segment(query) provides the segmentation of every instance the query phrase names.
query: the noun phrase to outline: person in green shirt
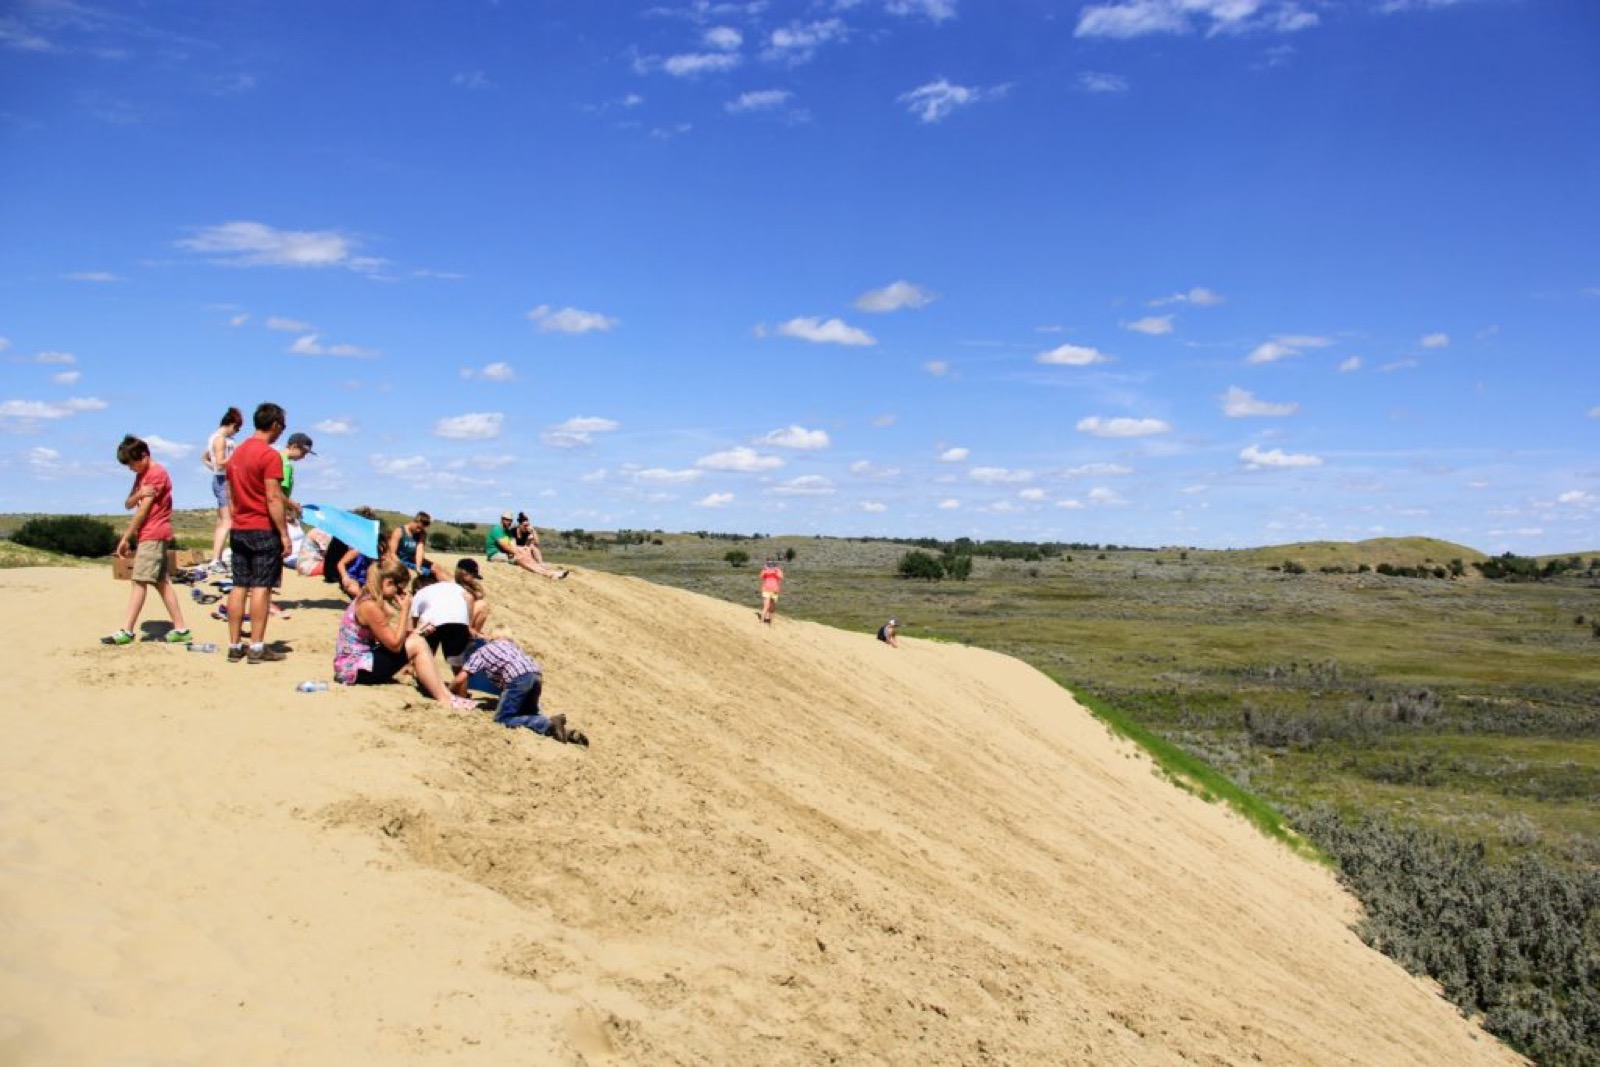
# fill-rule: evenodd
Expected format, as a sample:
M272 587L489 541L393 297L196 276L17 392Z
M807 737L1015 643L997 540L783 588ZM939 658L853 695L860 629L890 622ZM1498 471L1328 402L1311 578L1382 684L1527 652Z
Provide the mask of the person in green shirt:
M283 465L283 476L280 483L282 489L287 518L292 522L299 522L302 507L291 499L295 480L295 473L293 464L308 455L315 455L312 439L304 433L298 432L290 435L282 453Z
M565 569L557 568L536 560L526 547L517 545L512 534L514 523L510 512L504 512L501 516L498 524L491 528L485 538L485 555L490 562L497 562L515 564L533 573L555 580L565 579L569 572Z

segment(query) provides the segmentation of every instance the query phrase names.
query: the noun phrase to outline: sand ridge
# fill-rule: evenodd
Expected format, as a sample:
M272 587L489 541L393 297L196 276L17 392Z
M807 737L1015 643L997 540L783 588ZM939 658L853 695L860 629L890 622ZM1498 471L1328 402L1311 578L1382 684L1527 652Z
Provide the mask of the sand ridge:
M781 616L769 629L746 607L585 570L560 584L488 567L496 614L546 665L546 709L564 712L595 740L587 752L442 709L401 686L298 695L299 679L328 676L338 604L319 582L288 578L290 614L268 633L296 649L288 664L242 665L151 643L110 650L93 642L117 620L126 588L99 570L0 571L9 678L0 841L0 1062L469 1063L1514 1063L1520 1060L1348 930L1358 910L1329 873L1294 857L1223 809L1182 793L1036 670L996 653L905 638L902 648ZM203 639L220 640L222 623L190 618Z

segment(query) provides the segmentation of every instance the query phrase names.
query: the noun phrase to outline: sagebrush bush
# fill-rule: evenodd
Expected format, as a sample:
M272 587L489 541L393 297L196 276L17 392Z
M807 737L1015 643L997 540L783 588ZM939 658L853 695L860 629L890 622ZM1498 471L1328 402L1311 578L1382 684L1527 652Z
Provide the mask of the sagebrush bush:
M47 516L29 519L11 535L11 540L18 544L83 558L96 558L108 556L115 551L119 535L115 529L106 522L85 516Z
M453 551L456 546L455 538L447 531L442 529L430 530L428 541L430 548L443 552Z
M1338 862L1342 877L1361 900L1368 916L1357 930L1363 939L1412 970L1438 979L1450 999L1469 1014L1481 1014L1486 1027L1544 1065L1600 1063L1600 873L1592 868L1562 866L1535 854L1499 866L1488 861L1483 844L1469 845L1421 830L1394 827L1372 819L1346 819L1325 810L1301 815L1296 825Z

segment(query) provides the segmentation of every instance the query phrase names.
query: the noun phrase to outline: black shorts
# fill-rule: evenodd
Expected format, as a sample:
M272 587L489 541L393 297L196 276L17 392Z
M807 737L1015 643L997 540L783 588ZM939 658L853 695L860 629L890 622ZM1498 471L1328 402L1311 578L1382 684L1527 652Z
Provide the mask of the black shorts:
M451 666L459 668L471 641L470 629L464 624L451 623L437 627L425 637L431 651L437 652L442 646L446 660Z
M373 650L373 667L369 670L362 670L357 673L355 685L376 685L390 683L402 668L408 665L408 659L404 652L394 652L380 645Z
M232 574L234 587L242 588L275 588L281 584L283 568L282 543L276 531L236 531L231 532L230 543L232 551Z

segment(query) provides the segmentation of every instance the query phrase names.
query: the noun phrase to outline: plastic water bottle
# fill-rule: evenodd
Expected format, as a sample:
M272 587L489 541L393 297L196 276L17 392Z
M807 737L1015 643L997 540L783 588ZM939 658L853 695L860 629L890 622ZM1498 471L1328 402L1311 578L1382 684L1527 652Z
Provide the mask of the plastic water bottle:
M187 650L191 652L208 653L213 653L218 651L219 647L216 643L195 643L191 642L186 645Z
M308 680L302 682L297 685L296 690L303 693L314 693L327 691L329 687L328 683L324 681L312 680Z

